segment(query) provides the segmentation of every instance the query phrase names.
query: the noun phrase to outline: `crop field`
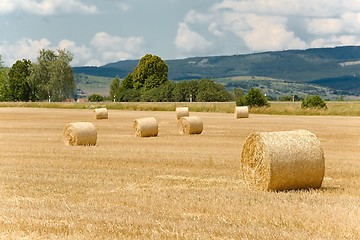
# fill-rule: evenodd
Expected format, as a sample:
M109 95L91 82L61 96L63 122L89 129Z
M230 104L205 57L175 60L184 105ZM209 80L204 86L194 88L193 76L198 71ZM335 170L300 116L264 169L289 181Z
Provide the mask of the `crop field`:
M0 110L0 239L360 239L360 117L328 116L297 116L252 114L246 119L235 119L232 113L189 112L191 116L198 116L203 120L204 130L201 135L180 135L174 111L147 111L109 110L109 120L95 120L92 109L56 109L7 107ZM277 131L305 129L317 135L321 142L325 155L325 177L320 189L272 192L252 189L242 179L240 164L242 146L247 136L255 131ZM97 129L97 146L68 146L64 144L62 134L64 127L68 122L86 121L94 123ZM145 138L135 137L133 130L134 118L155 117L159 125L159 137Z

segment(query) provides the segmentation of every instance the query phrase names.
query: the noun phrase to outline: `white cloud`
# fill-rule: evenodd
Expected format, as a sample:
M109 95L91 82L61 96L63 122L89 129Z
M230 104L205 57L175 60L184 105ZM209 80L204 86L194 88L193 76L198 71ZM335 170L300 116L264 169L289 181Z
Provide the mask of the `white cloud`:
M139 37L134 37L124 38L116 36L112 36L104 32L101 32L94 35L88 45L83 44L79 45L73 41L65 39L54 45L49 40L45 38L38 40L36 40L25 38L13 43L5 42L0 42L0 52L5 65L10 67L18 60L25 59L29 59L35 63L41 49L48 49L52 50L61 49L65 49L69 51L73 54L74 58L71 64L75 66L83 65L88 66L100 66L112 62L121 60L141 58L144 54L144 46L145 44L143 38Z
M24 11L25 12L31 14L47 16L50 15L58 15L62 14L73 13L94 14L98 12L97 7L94 5L84 3L80 0L44 0L40 1L34 0L0 0L0 13L10 13L16 10Z
M312 48L331 47L337 46L356 45L360 45L360 38L359 36L351 35L343 35L341 36L333 36L326 38L320 38L313 40L310 44L310 45Z
M16 5L14 1L12 0L1 0L0 3L0 13L8 13L13 11L16 7Z
M186 15L184 19L185 22L192 23L204 23L209 22L210 19L211 21L211 16L210 16L207 14L200 13L194 10L190 10Z
M93 57L93 55L92 50L88 47L84 46L86 45L77 46L75 42L68 40L63 40L61 41L60 41L57 48L61 49L65 49L71 52L72 53L74 58L71 64L76 66L82 64L88 64L88 62L90 62Z
M294 33L286 29L286 19L282 17L275 17L259 16L253 15L246 18L249 25L252 30L248 31L238 32L237 35L242 36L248 48L255 51L277 50L290 49L301 49L306 47L306 43L300 39L296 37Z
M28 38L24 38L14 43L4 42L0 42L0 51L2 54L2 59L4 62L6 66L11 66L18 60L25 59L29 59L32 61L36 61L40 49L44 49L49 48L51 44L49 40L44 38L39 40L33 40Z
M129 4L122 2L121 2L117 4L118 8L122 11L124 12L128 12L130 10L131 6Z
M248 51L261 51L291 49L302 49L315 46L322 47L336 46L349 44L352 45L358 44L358 39L360 36L360 0L286 0L223 0L214 4L206 12L199 12L194 10L190 10L183 20L187 29L196 29L205 27L212 36L210 39L213 45L220 45L224 39L233 36L239 38L239 48ZM184 49L191 49L191 42L187 43L182 43Z
M234 11L241 14L246 13L251 13L263 15L291 16L318 17L330 17L336 14L341 14L345 10L354 9L355 4L360 2L359 0L349 0L345 1L341 0L283 0L241 0L243 1L235 0L223 0L223 1L212 6L211 10L215 12L222 11ZM349 4L344 4L344 2L353 2Z
M96 60L103 64L115 61L138 58L144 54L144 48L145 42L142 37L132 37L124 38L122 37L109 35L109 34L104 32L100 32L95 34L90 43L96 53L96 56L99 58Z
M210 48L213 46L212 42L207 40L202 36L196 32L192 31L186 23L180 23L178 27L177 33L175 41L175 46L183 53L201 54L201 53L205 52Z
M310 33L315 34L333 34L340 33L343 29L343 25L340 19L336 18L322 18L318 19L318 18L310 21L310 22L308 25L308 29Z

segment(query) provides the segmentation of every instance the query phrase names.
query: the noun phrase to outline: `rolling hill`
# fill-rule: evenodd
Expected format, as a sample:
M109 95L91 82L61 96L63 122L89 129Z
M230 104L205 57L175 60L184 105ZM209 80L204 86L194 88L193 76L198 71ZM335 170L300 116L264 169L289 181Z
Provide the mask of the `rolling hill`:
M360 46L343 46L345 47L325 48L318 48L303 50L292 50L268 52L227 56L219 56L197 57L173 60L165 60L169 67L169 79L178 81L192 79L210 78L211 79L229 79L240 76L251 76L258 76L281 80L288 82L310 84L327 88L331 91L341 94L360 95ZM75 74L81 74L105 77L113 77L118 76L122 79L137 66L138 60L126 60L107 64L100 67L73 67Z

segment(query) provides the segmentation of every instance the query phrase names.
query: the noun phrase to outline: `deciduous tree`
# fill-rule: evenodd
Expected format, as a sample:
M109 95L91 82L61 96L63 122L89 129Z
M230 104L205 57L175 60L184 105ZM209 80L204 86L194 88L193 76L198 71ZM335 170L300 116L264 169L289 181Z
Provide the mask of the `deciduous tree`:
M30 79L30 86L33 91L33 93L35 100L44 100L49 98L50 96L53 101L61 101L69 97L71 97L74 92L75 88L75 84L72 69L69 63L72 61L73 57L71 53L65 50L57 50L57 54L51 50L41 50L38 59L38 63L32 65Z
M158 87L168 81L168 67L166 63L159 57L155 55L147 54L139 61L138 66L133 70L132 77L133 85L135 89L140 89L147 90Z
M8 69L4 67L3 63L1 59L1 54L0 56L0 101L8 101Z
M269 106L268 100L267 100L266 96L262 93L260 89L256 88L251 88L245 96L246 104L251 107L256 107Z
M29 82L30 73L31 61L29 60L24 59L22 60L18 60L14 63L9 71L9 81L8 90L9 100L14 101L29 101L31 98L31 90Z

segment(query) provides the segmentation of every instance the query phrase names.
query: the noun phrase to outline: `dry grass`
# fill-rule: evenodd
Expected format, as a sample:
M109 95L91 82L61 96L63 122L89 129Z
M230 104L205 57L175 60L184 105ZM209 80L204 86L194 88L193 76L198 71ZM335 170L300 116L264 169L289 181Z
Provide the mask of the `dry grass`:
M95 121L91 110L19 108L0 108L0 115L0 170L0 239L7 239L173 239L360 239L360 164L359 160L360 132L358 117L291 116L280 116L252 115L246 119L234 119L233 113L196 113L204 122L204 132L200 135L179 135L174 112L150 112L157 117L159 125L159 136L155 138L136 138L133 134L132 124L134 119L148 116L149 112L109 110L111 117L106 121ZM321 189L307 191L267 192L250 190L240 178L240 156L244 139L253 131L274 131L300 129L308 130L316 134L323 144L326 162L325 180ZM61 141L63 127L67 122L87 121L95 123L98 133L97 147L66 147Z

